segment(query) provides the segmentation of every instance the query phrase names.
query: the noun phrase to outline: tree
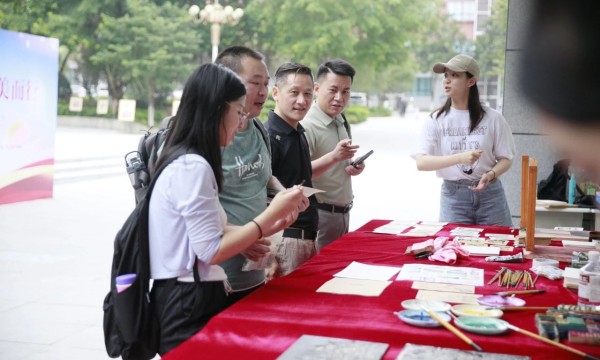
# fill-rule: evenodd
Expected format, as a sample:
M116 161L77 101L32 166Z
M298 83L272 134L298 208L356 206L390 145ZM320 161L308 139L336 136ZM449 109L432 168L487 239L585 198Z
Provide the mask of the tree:
M424 6L421 10L426 18L430 18L429 22L423 24L410 44L420 72L425 73L430 73L434 64L441 61L445 61L456 54L472 52L472 46L466 38L460 31L456 23L450 20L444 9L446 4L440 0L430 2L427 6ZM433 98L433 84L436 78L432 75L431 80L431 95Z
M483 34L476 39L476 57L482 69L482 76L489 77L497 76L501 77L504 73L505 54L507 25L508 0L495 0L492 10L492 14L485 25Z
M397 64L403 62L409 57L404 45L409 33L415 31L416 25L415 19L420 14L409 2L396 0L370 2L359 0L350 0L342 2L334 0L315 1L301 0L292 2L282 1L255 0L249 5L248 12L264 20L258 36L268 40L267 33L271 36L269 45L277 49L278 53L287 55L293 60L313 65L329 59L342 56L358 66L367 65L380 69L386 67L392 58ZM255 13L260 10L260 15Z
M95 54L90 57L92 63L103 67L109 84L131 85L137 93L143 94L148 106L148 123L151 127L154 123L155 97L160 92L164 93L173 89L176 83L183 82L194 66L193 55L203 39L194 33L193 25L186 10L166 2L160 6L146 1L129 0L126 16L119 17L103 16L98 32L99 41L96 43Z

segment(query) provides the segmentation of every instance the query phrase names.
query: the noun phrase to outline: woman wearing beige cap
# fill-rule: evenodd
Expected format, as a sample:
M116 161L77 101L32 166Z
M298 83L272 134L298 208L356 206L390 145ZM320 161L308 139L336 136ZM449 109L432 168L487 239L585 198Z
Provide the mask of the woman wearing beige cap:
M480 71L479 66L475 59L467 55L457 55L446 63L434 64L433 71L444 75L444 93L449 97L444 105L430 114L425 123L418 144L418 148L413 154L420 171L435 171L444 181L442 186L440 208L440 221L456 223L512 226L512 222L503 188L498 178L510 168L515 152L515 147L511 131L506 121L500 113L481 104L477 84Z

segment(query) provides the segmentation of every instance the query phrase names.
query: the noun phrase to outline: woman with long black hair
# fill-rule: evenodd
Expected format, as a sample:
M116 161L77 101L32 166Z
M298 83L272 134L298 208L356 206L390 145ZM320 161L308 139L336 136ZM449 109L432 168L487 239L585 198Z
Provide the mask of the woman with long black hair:
M180 105L156 168L160 168L162 163L172 156L178 156L159 174L151 196L149 212L149 228L151 277L155 280L151 293L160 325L160 339L159 354L163 354L193 335L203 327L211 317L225 308L227 292L227 278L223 269L218 264L246 249L263 236L268 236L289 226L308 205L308 201L299 187L280 192L272 201L266 210L248 223L241 226L226 226L226 215L219 202L218 194L222 187L221 149L230 143L245 115L244 111L246 88L238 76L230 70L218 65L206 64L194 71L185 85Z
M511 130L501 113L481 104L477 85L480 69L476 60L467 55L457 55L446 63L436 63L433 68L434 72L444 74L444 92L448 97L443 106L436 110L426 119L417 148L413 155L416 160L417 168L422 171L435 171L443 180L440 205L440 221L457 223L513 226L504 191L498 178L509 169L516 151Z

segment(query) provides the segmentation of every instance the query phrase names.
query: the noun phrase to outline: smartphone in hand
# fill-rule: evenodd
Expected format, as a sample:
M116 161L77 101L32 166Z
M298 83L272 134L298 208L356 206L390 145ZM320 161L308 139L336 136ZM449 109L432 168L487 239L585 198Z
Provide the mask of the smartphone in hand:
M371 150L364 155L360 157L351 163L352 166L356 167L362 164L368 157L372 155L374 151L372 150Z

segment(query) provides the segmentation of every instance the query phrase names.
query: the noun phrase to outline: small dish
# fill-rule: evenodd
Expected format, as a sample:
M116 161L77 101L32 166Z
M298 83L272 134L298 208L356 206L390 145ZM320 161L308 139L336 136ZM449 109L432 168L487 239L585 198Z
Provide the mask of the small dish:
M457 316L465 316L484 317L499 318L503 315L503 311L499 309L491 309L485 306L480 305L464 304L456 305L451 308L452 313L453 313Z
M525 304L524 300L513 296L505 297L498 295L487 295L478 298L477 300L480 305L491 307L515 306L524 306Z
M484 317L476 316L461 316L456 318L454 322L456 326L467 331L474 333L485 335L495 335L503 333L507 331L508 327L505 321L495 318Z
M395 313L402 321L414 326L434 328L442 325L439 322L430 316L426 311L422 310L404 310L399 312ZM441 312L436 312L437 315L445 321L449 322L451 318L448 314Z
M450 311L451 305L445 302L433 300L410 299L408 300L404 300L401 304L404 309L411 310L417 310L421 311L424 307L431 311L440 312Z

